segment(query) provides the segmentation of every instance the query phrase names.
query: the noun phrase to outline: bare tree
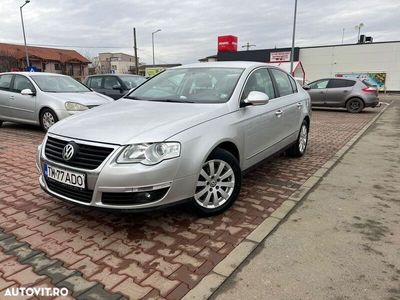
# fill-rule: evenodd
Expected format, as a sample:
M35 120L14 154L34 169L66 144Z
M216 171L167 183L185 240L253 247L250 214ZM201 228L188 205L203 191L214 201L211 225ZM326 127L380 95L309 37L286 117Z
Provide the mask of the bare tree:
M0 51L0 72L6 72L11 71L12 68L18 68L20 67L19 62L20 61L16 58L10 53L6 51Z

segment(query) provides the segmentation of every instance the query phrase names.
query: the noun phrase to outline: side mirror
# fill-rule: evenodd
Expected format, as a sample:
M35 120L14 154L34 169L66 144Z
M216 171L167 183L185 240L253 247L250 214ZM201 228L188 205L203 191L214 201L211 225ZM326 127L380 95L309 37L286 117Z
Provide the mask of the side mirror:
M111 88L114 90L122 90L122 86L120 85L115 85Z
M309 90L312 88L310 86L306 84L306 85L303 86L303 89L305 90Z
M248 96L244 101L245 104L250 105L264 105L268 103L269 102L269 98L268 95L262 92L256 91L251 91Z
M36 94L30 89L23 89L21 92L22 95L29 95L33 96Z

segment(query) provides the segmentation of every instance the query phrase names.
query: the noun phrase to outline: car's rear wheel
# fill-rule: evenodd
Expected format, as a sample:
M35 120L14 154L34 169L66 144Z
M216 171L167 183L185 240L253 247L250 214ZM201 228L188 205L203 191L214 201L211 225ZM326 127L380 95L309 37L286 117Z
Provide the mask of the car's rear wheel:
M299 157L303 156L306 151L306 150L308 143L308 123L304 120L301 126L297 141L287 150L287 154L292 157Z
M43 130L46 131L59 120L56 114L50 109L45 108L47 109L43 109L40 114L40 123Z
M353 113L360 113L364 108L364 103L361 99L357 98L353 98L349 100L348 100L346 104L346 108L348 112Z
M196 209L201 215L208 216L219 214L228 209L238 197L241 186L241 172L238 160L229 152L225 150L217 148L210 155L207 160L203 165L198 178L193 202Z

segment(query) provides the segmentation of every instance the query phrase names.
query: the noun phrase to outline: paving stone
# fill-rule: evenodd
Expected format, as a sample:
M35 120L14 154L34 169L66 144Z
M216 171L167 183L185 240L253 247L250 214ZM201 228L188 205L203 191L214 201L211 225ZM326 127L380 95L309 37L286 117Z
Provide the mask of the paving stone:
M44 269L49 267L53 265L58 262L56 260L52 260L46 257L44 253L40 252L40 253L34 256L30 256L26 259L21 261L23 264L27 264L32 266L35 272L37 273L43 270Z
M62 262L56 262L56 263L43 269L37 273L41 275L45 275L51 278L52 283L55 284L71 276L72 274L77 273L76 271L67 269L66 268L62 266Z
M119 292L126 296L130 299L140 299L142 298L152 290L152 288L150 287L146 287L136 284L131 278L127 278L127 279L115 287L114 287L112 291L117 293Z
M111 293L103 289L99 283L84 293L78 296L77 299L80 300L115 300L123 298L122 294L115 293Z
M72 295L73 297L77 297L96 285L96 282L92 282L88 281L81 277L79 273L78 274L70 276L61 281L56 284L57 287L62 288L60 287L65 287L70 291L72 291Z
M17 241L14 236L6 239L1 240L0 242L0 246L3 250L3 251L7 253L7 252L19 247L23 246L25 242Z
M25 244L20 247L16 248L7 252L8 254L16 256L18 260L20 262L30 258L42 252L36 250L32 250L28 245L27 243L23 243Z
M171 280L166 278L158 271L156 271L142 282L141 284L145 286L149 285L158 290L159 290L161 295L165 297L166 296L176 288L180 283L179 281L175 280Z

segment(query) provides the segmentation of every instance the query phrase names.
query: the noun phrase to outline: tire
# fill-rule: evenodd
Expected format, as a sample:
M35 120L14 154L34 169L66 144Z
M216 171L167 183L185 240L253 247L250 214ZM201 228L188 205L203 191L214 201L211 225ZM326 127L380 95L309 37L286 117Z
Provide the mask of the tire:
M3 121L0 120L0 128L2 126L3 122Z
M308 134L309 128L308 123L304 120L300 128L299 134L296 142L287 150L287 154L292 157L301 157L305 154L308 143Z
M363 110L365 106L363 101L361 99L357 98L352 98L347 101L346 106L347 111L351 113L359 113Z
M240 166L238 161L229 151L218 148L212 152L203 165L197 182L195 194L193 198L193 205L197 212L202 216L211 216L219 214L227 210L235 201L238 198L241 187L241 182L242 176Z
M53 125L58 121L58 118L56 114L50 109L46 108L42 110L40 114L40 123L41 127L45 132Z

